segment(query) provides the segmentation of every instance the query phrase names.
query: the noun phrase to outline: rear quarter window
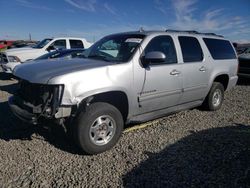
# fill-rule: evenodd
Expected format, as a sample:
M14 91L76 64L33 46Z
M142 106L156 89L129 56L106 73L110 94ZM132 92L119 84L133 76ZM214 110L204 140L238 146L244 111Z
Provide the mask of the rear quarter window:
M213 58L213 59L217 60L230 59L236 59L236 55L230 42L226 40L216 39L207 38L203 38L204 41L210 53Z

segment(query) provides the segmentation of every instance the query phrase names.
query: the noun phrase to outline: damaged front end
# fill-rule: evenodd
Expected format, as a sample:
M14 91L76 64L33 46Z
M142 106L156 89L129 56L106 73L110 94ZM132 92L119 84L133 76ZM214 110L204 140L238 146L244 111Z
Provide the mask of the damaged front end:
M25 80L19 80L19 88L13 96L9 98L9 105L11 109L16 116L22 120L33 124L37 124L39 119L53 119L57 113L58 113L62 98L64 87L63 85L51 85L39 84L31 83Z

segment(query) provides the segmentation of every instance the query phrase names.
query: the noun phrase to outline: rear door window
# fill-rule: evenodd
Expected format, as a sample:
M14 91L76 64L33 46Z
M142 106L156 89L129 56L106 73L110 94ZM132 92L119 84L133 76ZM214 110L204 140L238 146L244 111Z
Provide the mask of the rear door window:
M69 40L71 48L84 48L83 42L80 40Z
M181 48L183 57L183 61L186 62L201 62L203 59L203 54L199 41L194 37L183 36L179 36L178 38L180 43Z
M217 39L207 38L203 38L204 41L210 53L213 58L213 59L217 60L228 59L236 59L236 55L230 42L226 40Z

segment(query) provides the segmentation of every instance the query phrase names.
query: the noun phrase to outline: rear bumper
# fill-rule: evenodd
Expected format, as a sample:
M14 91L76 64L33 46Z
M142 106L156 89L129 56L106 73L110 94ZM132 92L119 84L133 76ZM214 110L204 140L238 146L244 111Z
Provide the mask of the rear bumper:
M37 120L38 120L37 116L19 107L17 104L14 96L10 97L8 101L10 108L14 115L20 119L21 120L25 122L33 124L37 124Z
M230 77L228 85L227 90L229 90L235 86L238 80L238 76L232 76L234 77Z

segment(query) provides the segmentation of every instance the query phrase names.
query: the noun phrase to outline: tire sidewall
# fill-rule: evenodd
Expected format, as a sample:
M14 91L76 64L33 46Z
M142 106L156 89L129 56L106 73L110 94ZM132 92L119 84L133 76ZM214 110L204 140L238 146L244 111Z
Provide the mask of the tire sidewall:
M224 88L222 84L217 82L214 82L209 93L208 100L208 106L210 110L215 111L220 109L222 105L224 98ZM221 93L221 100L219 105L217 106L216 107L213 103L213 97L216 90L218 90L219 89Z
M80 148L87 154L97 154L105 151L110 149L111 148L116 144L120 137L122 133L123 129L123 119L121 114L118 109L117 109L113 106L107 103L103 103L99 102L98 103L94 103L87 107L85 111L79 114L77 119L76 122L76 126L74 131L75 133L75 140ZM89 131L93 123L98 117L103 116L103 115L107 115L112 117L114 119L116 126L115 132L111 140L106 144L101 146L97 145L94 144L91 140L89 135Z

